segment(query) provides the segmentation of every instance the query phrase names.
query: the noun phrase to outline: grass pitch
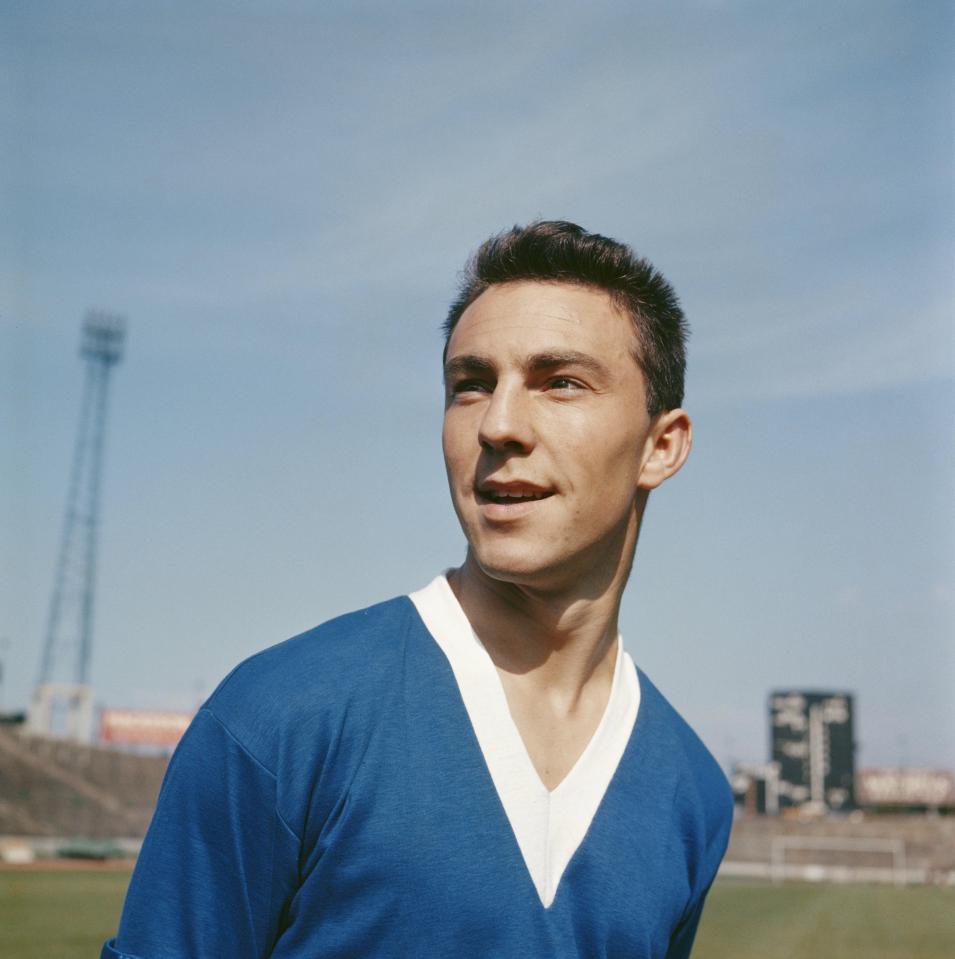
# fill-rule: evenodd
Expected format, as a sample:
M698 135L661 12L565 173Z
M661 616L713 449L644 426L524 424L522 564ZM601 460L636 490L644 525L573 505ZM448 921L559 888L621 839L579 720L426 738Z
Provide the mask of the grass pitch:
M694 951L694 959L952 959L955 955L955 890L923 887L898 888L883 886L802 884L773 885L723 882L712 889ZM102 941L114 934L129 874L125 869L47 870L12 869L0 872L0 955L6 959L86 959L98 956Z
M17 868L0 871L0 955L5 959L97 959L104 940L114 934L130 874L129 869L45 869Z
M920 886L907 887L792 883L780 885L740 883L729 881L715 884L711 891L693 952L694 959L882 959L953 959L955 955L955 890Z

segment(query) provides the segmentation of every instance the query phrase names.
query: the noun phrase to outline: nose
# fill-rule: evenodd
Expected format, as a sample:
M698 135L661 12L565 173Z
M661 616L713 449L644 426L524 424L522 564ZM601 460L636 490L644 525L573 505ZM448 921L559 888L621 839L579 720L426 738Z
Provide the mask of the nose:
M479 442L488 451L528 451L533 447L535 440L531 402L531 397L517 384L509 385L499 381L486 406L479 428Z

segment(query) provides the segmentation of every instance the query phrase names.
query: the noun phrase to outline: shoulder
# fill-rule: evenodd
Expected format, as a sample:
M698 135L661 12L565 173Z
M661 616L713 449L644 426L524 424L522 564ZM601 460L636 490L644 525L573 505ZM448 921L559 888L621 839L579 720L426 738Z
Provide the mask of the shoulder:
M642 732L656 740L659 761L670 768L676 788L676 804L687 815L698 821L705 834L705 842L726 842L733 816L733 801L731 788L720 766L697 734L642 671L638 671L641 690L641 708Z
M413 605L407 596L400 596L335 618L253 655L234 668L213 694L213 698L221 700L237 689L248 685L257 686L261 683L287 685L294 689L306 678L311 682L321 682L330 679L330 672L374 665L396 649L396 640L416 616ZM334 682L339 682L342 677L334 676Z
M407 637L424 629L408 596L401 596L336 618L249 657L233 669L219 685L204 706L254 756L267 767L275 766L270 759L288 739L307 739L340 723L343 712L367 708L381 700L393 683L396 669L403 658Z

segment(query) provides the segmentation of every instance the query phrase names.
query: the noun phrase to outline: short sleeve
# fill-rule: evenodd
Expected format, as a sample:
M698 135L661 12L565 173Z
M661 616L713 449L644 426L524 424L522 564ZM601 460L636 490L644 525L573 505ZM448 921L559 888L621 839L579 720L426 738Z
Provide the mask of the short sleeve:
M173 756L160 792L157 807L130 882L117 937L104 946L101 959L175 959L231 956L237 959L268 956L281 929L285 910L295 887L299 841L276 811L276 782L274 774L251 755L207 707L199 712Z

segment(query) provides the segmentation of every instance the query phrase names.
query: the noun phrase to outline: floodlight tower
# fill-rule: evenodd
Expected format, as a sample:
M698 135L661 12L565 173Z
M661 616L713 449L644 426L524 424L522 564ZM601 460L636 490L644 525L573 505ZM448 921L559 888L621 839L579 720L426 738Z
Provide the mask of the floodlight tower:
M30 730L44 735L59 735L79 741L89 741L92 735L93 703L89 682L96 572L96 554L109 375L122 356L125 333L125 318L113 314L88 311L82 327L80 354L87 365L56 569L38 678L29 717Z

